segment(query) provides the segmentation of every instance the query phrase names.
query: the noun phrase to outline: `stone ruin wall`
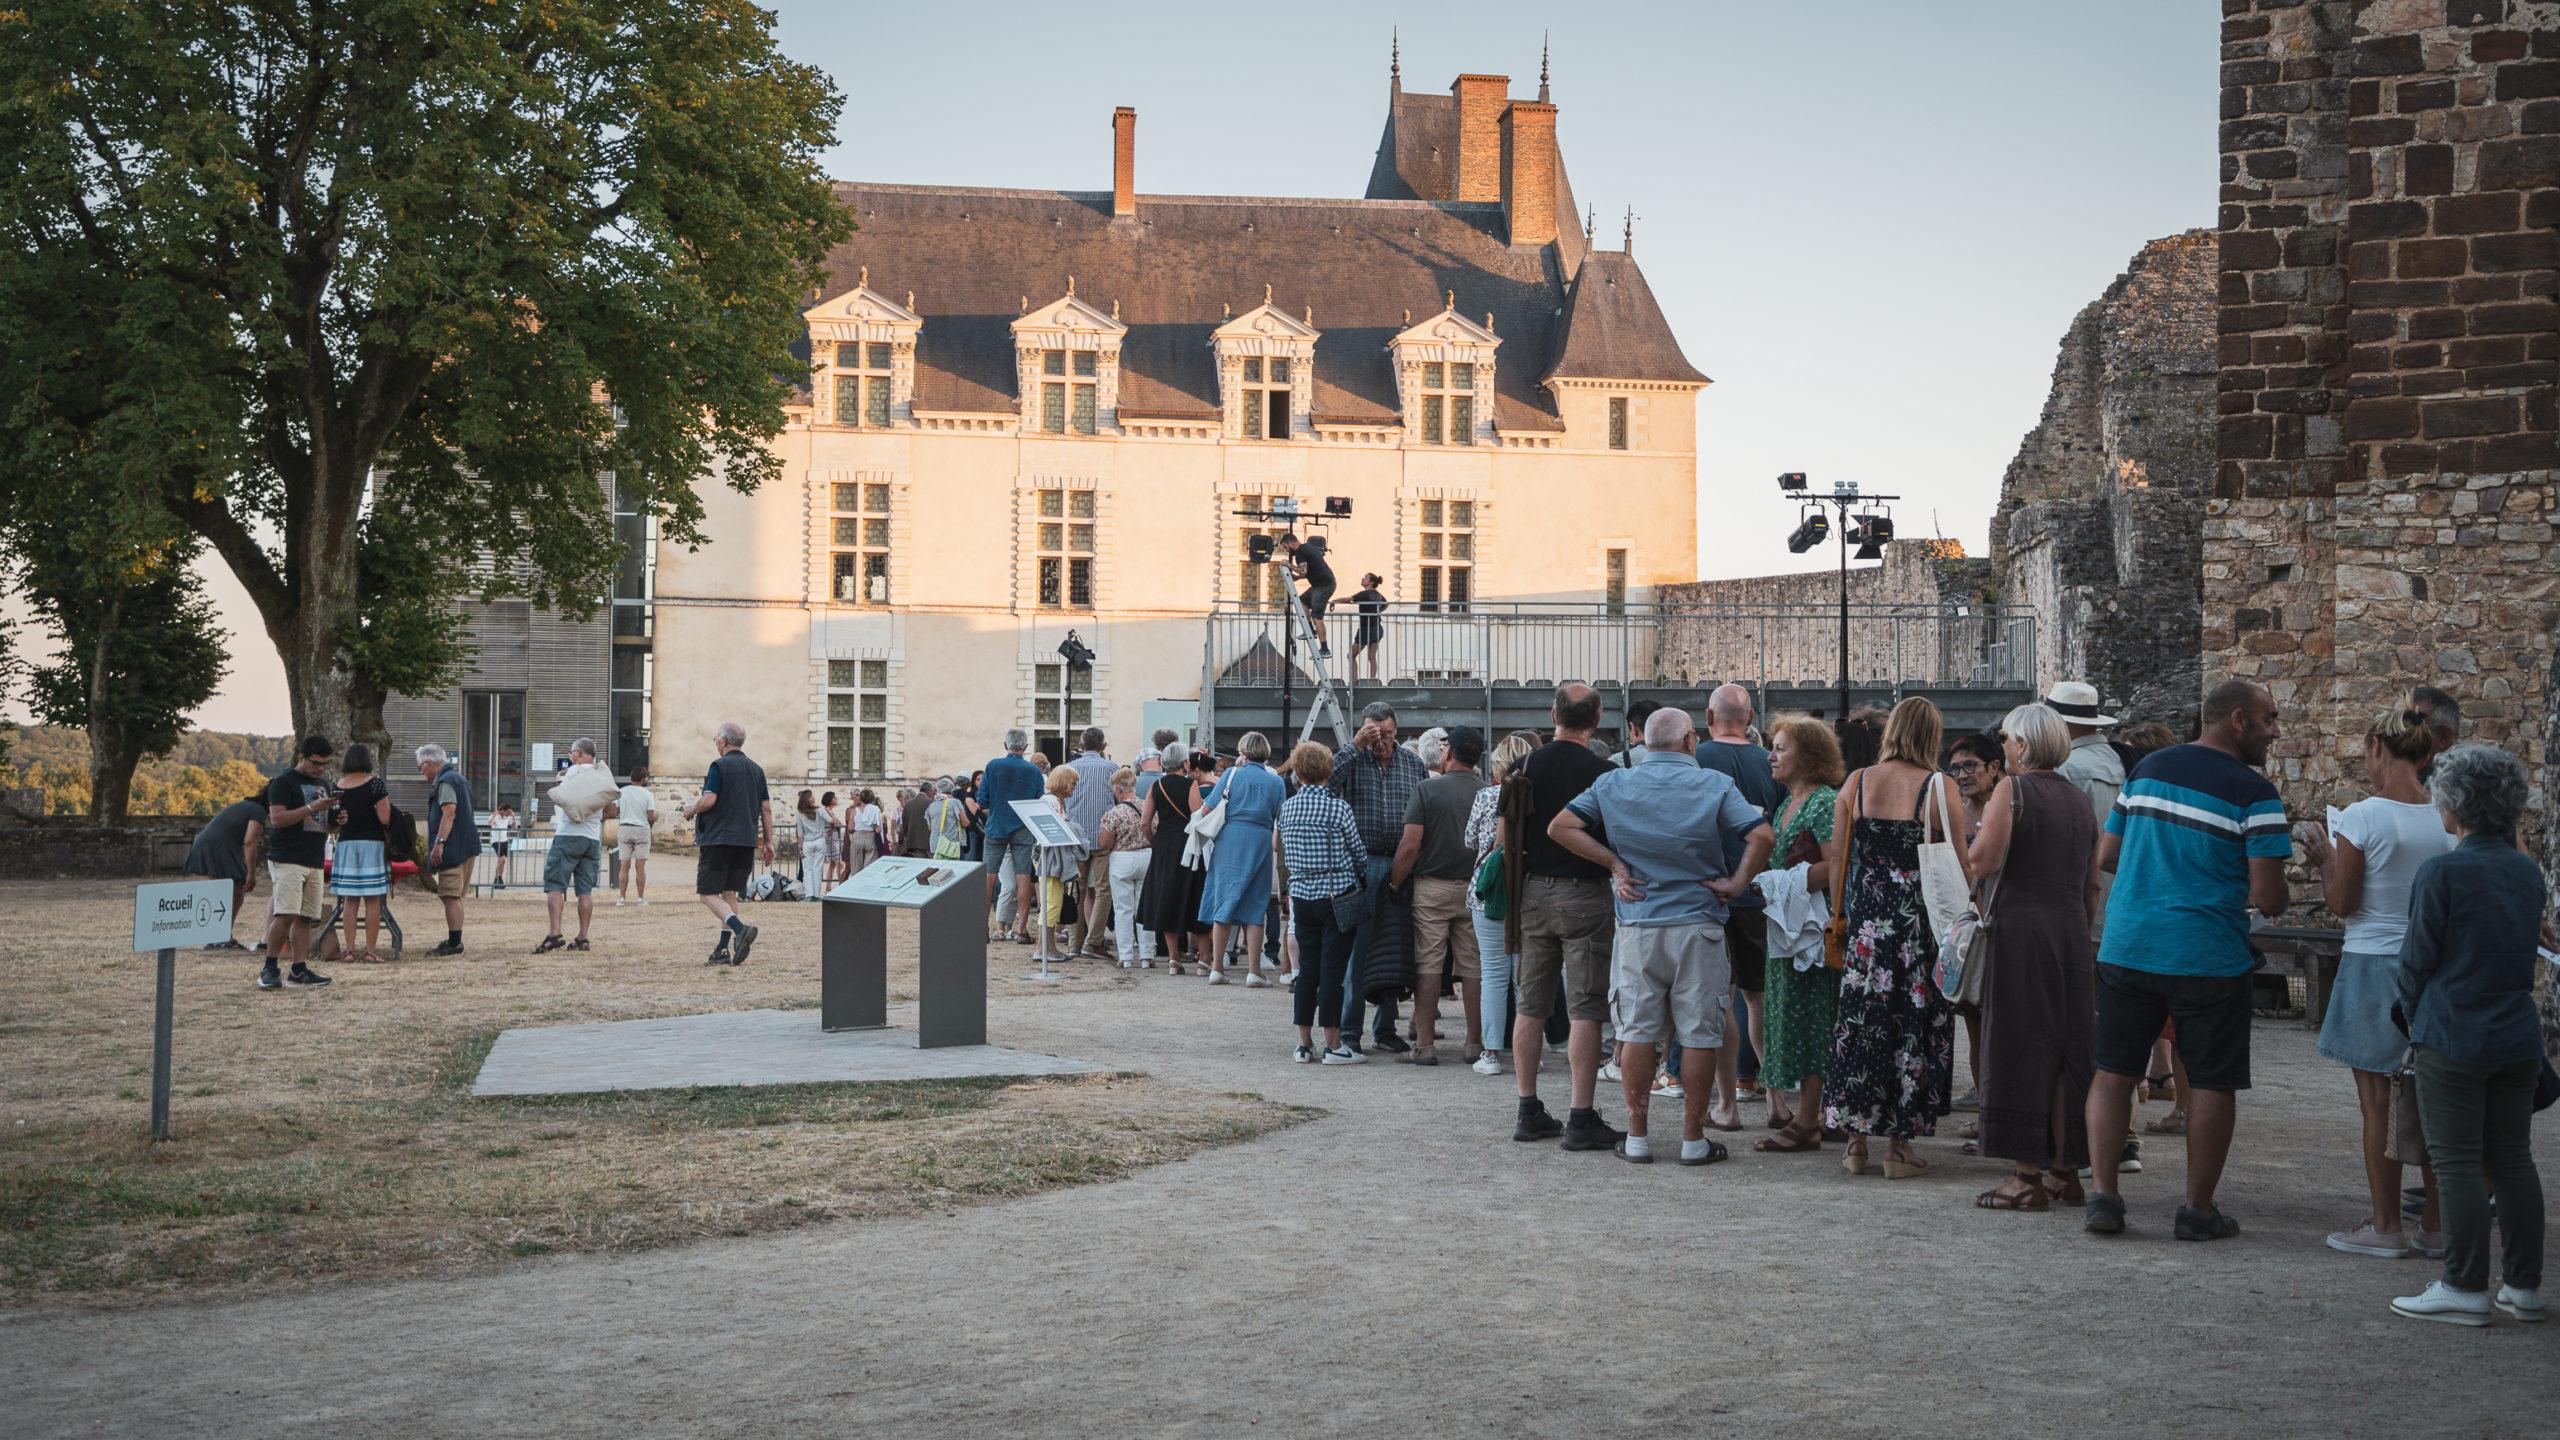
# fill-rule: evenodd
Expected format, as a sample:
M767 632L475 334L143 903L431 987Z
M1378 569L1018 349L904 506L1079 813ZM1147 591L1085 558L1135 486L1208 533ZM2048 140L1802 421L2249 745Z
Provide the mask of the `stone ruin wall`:
M2004 603L2031 608L2039 623L2037 687L2062 679L2086 679L2121 718L2164 722L2182 735L2193 732L2200 694L2201 520L2214 468L2215 236L2198 229L2147 243L2133 258L2126 272L2076 317L2061 341L2048 400L2003 477L2000 506L1991 523L1992 565Z
M2218 466L2203 529L2205 678L2248 675L2274 690L2287 728L2270 766L2297 818L2363 792L2359 745L2370 716L2413 682L2442 684L2464 703L2468 737L2513 749L2537 779L2539 853L2554 864L2551 761L2560 740L2553 673L2555 623L2560 623L2555 375L2560 353L2560 0L2225 0L2222 55Z
M1708 682L1727 679L1821 686L1832 683L1839 669L1839 574L1835 568L1800 573L1658 585L1653 596L1661 611L1656 668L1666 678ZM1920 682L1960 681L1968 677L1995 636L1981 611L1992 592L1987 562L1967 558L1959 541L1903 538L1887 546L1883 564L1853 566L1849 573L1851 606L1927 607L1939 618L1853 619L1850 641L1853 676ZM1959 618L1951 612L1959 605L1974 613Z

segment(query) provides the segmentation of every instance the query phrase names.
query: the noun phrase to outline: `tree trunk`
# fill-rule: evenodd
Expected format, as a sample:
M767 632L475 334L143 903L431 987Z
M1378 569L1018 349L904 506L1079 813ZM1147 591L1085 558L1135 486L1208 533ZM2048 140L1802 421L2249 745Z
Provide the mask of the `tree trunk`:
M342 460L339 469L358 478L338 481L322 470L309 487L305 512L288 520L284 559L290 583L265 589L251 585L284 668L297 736L322 736L340 747L357 740L379 747L387 740L382 716L383 698L378 687L358 683L346 662L345 644L361 627L358 519L363 490L361 466ZM327 467L330 456L314 455L315 467Z
M92 788L91 822L101 826L122 826L128 819L132 778L141 757L139 749L121 725L93 722L88 728L90 756L88 769Z

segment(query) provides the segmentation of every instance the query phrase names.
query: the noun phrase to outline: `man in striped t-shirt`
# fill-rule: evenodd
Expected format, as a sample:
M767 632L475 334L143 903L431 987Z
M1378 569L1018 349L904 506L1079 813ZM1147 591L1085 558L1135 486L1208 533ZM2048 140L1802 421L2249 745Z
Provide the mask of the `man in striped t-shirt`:
M2125 1223L2116 1174L2132 1091L2147 1071L2151 1047L2170 1019L2192 1083L2186 1199L2174 1222L2179 1239L2208 1240L2237 1234L2238 1224L2215 1208L2214 1195L2233 1134L2236 1092L2248 1088L2253 957L2248 947L2249 907L2274 919L2288 902L2283 866L2292 848L2281 798L2260 770L2280 729L2273 697L2258 684L2234 678L2215 687L2205 699L2199 740L2147 756L2127 779L2105 822L2098 863L2115 875L2097 967L2099 1009L2093 1078L2086 1113L2093 1176L2085 1224L2094 1233L2120 1233Z

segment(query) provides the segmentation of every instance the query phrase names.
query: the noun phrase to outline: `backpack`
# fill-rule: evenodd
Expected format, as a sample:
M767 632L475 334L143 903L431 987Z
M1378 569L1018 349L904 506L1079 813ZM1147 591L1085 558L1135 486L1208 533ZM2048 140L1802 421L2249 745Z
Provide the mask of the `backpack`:
M965 825L956 822L962 811L962 805L956 797L946 797L939 802L940 818L935 824L931 839L931 853L934 858L952 860L961 858L964 851Z
M386 855L390 861L415 863L419 860L418 845L418 829L416 817L394 804L386 828Z

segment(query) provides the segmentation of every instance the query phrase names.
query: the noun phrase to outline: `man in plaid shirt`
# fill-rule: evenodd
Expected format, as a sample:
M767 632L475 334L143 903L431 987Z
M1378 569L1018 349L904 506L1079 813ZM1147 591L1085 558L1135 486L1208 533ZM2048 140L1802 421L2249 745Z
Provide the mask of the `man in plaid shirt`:
M1418 758L1397 745L1397 713L1384 702L1373 702L1362 709L1359 726L1350 744L1337 751L1330 787L1350 805L1366 852L1363 883L1377 895L1370 920L1355 931L1343 1009L1345 1042L1356 1046L1365 1005L1359 991L1368 949L1380 926L1408 924L1407 907L1391 902L1384 889L1403 830L1406 811L1412 792L1429 774ZM1394 1053L1412 1048L1397 1033L1395 1005L1390 1000L1379 1005L1374 1031L1377 1045Z

